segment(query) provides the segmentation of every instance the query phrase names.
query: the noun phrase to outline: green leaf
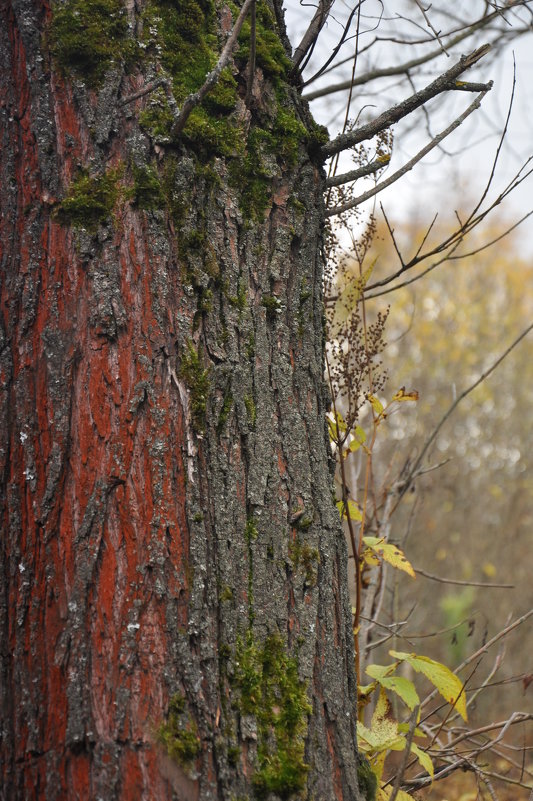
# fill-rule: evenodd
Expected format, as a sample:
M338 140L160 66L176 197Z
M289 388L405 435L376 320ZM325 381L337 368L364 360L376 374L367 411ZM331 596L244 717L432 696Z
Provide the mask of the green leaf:
M413 683L408 679L404 677L391 676L387 677L382 677L372 676L367 667L366 672L378 682L385 689L396 693L408 707L411 711L420 703L420 699Z
M348 447L348 451L351 452L357 451L366 441L366 434L364 430L361 426L357 425L352 431L353 438L350 443Z
M336 504L337 507L342 520L350 519L358 522L362 522L362 513L357 503L349 499L348 500L346 505L343 501L338 501Z
M383 405L379 399L374 394L368 394L367 399L370 403L375 413L379 416L383 415L384 409Z
M330 440L334 442L338 441L339 437L346 433L347 429L347 425L341 413L331 410L327 416L328 427Z
M460 679L447 668L446 666L427 657L402 652L388 651L393 658L406 662L412 666L415 671L420 672L428 678L433 684L446 701L456 708L463 720L467 721L466 699L463 685Z
M408 573L411 577L415 578L416 576L414 569L401 550L396 546L386 542L381 538L368 536L363 538L363 542L382 559L396 568Z
M411 752L415 755L422 766L431 777L432 779L434 776L434 768L433 763L429 755L425 752L418 746L414 743L411 743Z

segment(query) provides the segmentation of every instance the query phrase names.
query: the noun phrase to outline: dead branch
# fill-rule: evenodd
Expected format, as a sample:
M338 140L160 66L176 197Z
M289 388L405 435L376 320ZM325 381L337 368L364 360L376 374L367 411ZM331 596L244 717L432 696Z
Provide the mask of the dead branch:
M387 187L394 183L413 168L418 162L436 147L465 121L467 117L480 107L482 101L485 96L492 87L493 83L483 85L483 90L476 98L470 106L445 129L432 140L409 161L389 177L358 197L340 206L335 207L326 211L326 216L335 216L354 208L377 194ZM345 174L345 176L339 176L340 179L350 174Z
M351 132L341 134L323 147L321 152L325 158L332 156L355 145L372 138L378 134L425 104L430 100L443 92L456 88L455 84L460 75L475 64L489 52L491 46L486 44L466 56L462 56L459 61L425 88L407 98L399 104L388 109L372 121Z
M490 583L458 580L440 577L416 567L413 567L416 573L433 580L442 583L463 586L472 586L486 588L500 588L511 589L516 586L512 584Z
M188 96L185 100L174 122L170 133L175 136L182 131L192 110L200 103L207 93L213 89L220 77L221 72L228 64L233 51L237 43L238 36L240 32L245 19L255 0L245 0L238 17L231 32L215 67L209 74L200 89Z

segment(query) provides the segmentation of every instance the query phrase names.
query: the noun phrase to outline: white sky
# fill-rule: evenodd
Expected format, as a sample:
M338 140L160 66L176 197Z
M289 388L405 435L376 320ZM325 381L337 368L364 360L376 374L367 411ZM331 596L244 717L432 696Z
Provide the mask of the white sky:
M533 155L533 32L529 31L507 48L493 63L483 62L463 76L466 80L486 82L492 79L495 85L480 109L443 143L445 150L454 154L452 159L435 149L408 174L378 196L389 215L396 220L415 215L429 222L437 210L443 218L452 214L458 202L474 202L482 191L490 172L500 133L504 124L512 87L514 50L517 73L514 107L491 195L495 197L529 156ZM366 89L355 91L350 116L355 117L366 106L367 119L374 116L410 94L412 89L393 78L369 84ZM396 136L391 163L383 177L395 171L425 145L429 137L424 116L420 111L416 119L398 123L395 127ZM473 100L471 93L455 92L442 95L434 101L431 131L434 135L451 123ZM493 214L492 220L515 220L533 208L533 174ZM336 94L313 102L312 110L318 121L328 126L331 136L342 126L346 95ZM286 18L291 41L297 44L316 7L314 0L286 0ZM404 48L401 55L398 47L388 42L379 42L360 57L361 69L367 69L365 58L374 66L387 66L415 55ZM451 66L463 52L470 52L474 46L462 42L451 53L451 57L442 56L423 68L425 74L416 80L417 90ZM333 19L323 37L313 64L321 64L329 55L341 27ZM403 11L425 23L412 0L391 0L386 6L395 12ZM416 28L407 28L401 20L390 19L381 23L379 31L394 36L406 31L411 35ZM522 225L522 237L525 250L533 255L533 216ZM457 13L474 11L478 1L447 0L446 6ZM367 0L363 7L368 15L365 24L370 27L372 10L378 11L380 4L375 0ZM338 0L335 9L341 14L354 4ZM362 34L359 45L363 48L376 33ZM346 57L353 51L354 41L346 45ZM353 168L349 156L341 170ZM371 186L360 181L361 191ZM327 83L337 80L330 73ZM421 24L420 35L425 35Z

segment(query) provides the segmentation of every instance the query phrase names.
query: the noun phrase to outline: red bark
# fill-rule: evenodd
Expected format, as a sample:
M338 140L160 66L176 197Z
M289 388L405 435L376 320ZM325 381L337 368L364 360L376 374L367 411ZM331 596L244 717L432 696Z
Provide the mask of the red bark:
M49 9L23 1L3 7L0 107L3 114L0 242L2 266L0 349L1 411L0 455L2 535L2 797L8 799L112 799L229 798L234 787L250 787L257 747L240 722L240 768L222 770L226 721L233 718L230 684L219 670L218 646L224 639L234 650L243 610L256 598L255 625L261 631L274 623L294 649L297 637L312 638L306 680L312 682L316 702L306 751L320 798L357 799L353 723L343 718L354 705L347 688L353 687L343 561L344 544L331 517L335 510L323 489L328 483L320 367L306 383L294 384L286 401L282 399L282 376L307 360L292 316L288 359L277 365L283 337L268 327L261 262L251 262L255 244L237 219L229 189L225 209L210 201L218 238L210 243L220 263L247 264L246 280L260 337L267 337L271 347L250 360L243 340L229 370L254 370L255 402L267 433L250 445L233 410L231 436L216 434L227 373L216 372L230 347L214 344L217 321L203 320L200 337L215 380L204 439L192 431L186 388L179 376L177 351L195 334L196 301L190 302L171 221L148 215L123 198L115 208L113 221L85 234L60 222L54 211L81 165L124 164L128 137L137 131L135 116L120 115L117 131L111 124L121 78L110 76L110 97L71 86L42 57L40 35ZM276 577L266 575L266 543L246 545L241 533L255 508L275 531L288 530L288 511L305 496L310 480L297 477L299 462L318 471L313 486L317 546L322 536L321 569L326 585L315 589L293 574L285 540L268 545L276 555ZM175 688L183 689L198 725L202 754L192 772L170 762L156 740ZM258 240L270 258L280 231L289 243L294 215L286 204L300 178L297 173L279 181ZM281 434L272 434L277 469L268 503L256 497L263 467L257 454L269 444L269 421L282 433L284 414L301 433L289 452ZM312 277L315 301L308 347L321 346L319 291L320 265L315 256ZM270 291L297 291L297 258L284 243L288 268ZM236 600L227 620L218 593L230 571ZM320 207L321 175L307 160L305 176L313 176L312 211ZM330 683L340 711L335 711L321 682ZM227 319L239 316L219 290ZM203 203L197 184L191 190L191 204ZM285 605L285 619L271 601L273 595ZM261 393L268 388L276 400L270 408ZM230 470L232 476L221 495L221 479ZM324 746L313 754L312 733ZM232 528L221 522L226 507ZM258 573L250 580L252 555ZM191 581L197 594L191 612ZM310 634L306 616L316 621Z

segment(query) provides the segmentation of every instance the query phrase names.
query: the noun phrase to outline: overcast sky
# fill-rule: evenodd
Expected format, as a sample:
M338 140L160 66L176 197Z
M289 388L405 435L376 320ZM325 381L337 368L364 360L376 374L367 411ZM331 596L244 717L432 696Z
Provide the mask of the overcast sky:
M379 196L388 212L397 219L409 215L431 218L437 210L444 217L460 202L464 205L475 201L487 180L506 116L513 83L513 50L516 63L517 79L512 117L493 186L493 196L500 192L533 151L533 33L529 32L506 48L504 55L491 63L480 61L478 67L468 72L468 80L494 81L494 87L484 100L482 108L468 119L443 145L453 158L435 150L398 182ZM359 113L374 116L411 93L409 86L390 79L379 84L372 83L363 91L357 90L352 100L351 115L354 119ZM426 144L430 136L423 113L418 113L416 121L408 120L396 126L393 156L387 173L391 174ZM433 136L444 128L469 105L473 98L469 93L456 92L443 94L432 105L431 132ZM328 126L331 136L337 132L343 121L346 95L336 94L311 102L315 118ZM514 220L533 208L533 175L500 207L499 217ZM291 42L298 42L315 9L315 3L303 4L296 0L286 2L286 16ZM451 66L462 53L471 51L473 46L464 43L451 50L449 58L444 54L424 68L424 75L416 80L417 90ZM374 66L387 66L403 57L407 51L387 42L379 42L360 58L361 68L365 68L364 59L369 59ZM341 26L333 19L323 37L313 62L314 67L328 58ZM368 31L360 37L360 47L364 48L377 34L369 28L381 4L368 0L363 6L367 14L364 24ZM381 22L378 34L393 36L404 32L411 36L414 28L406 29L403 22L392 18ZM524 245L533 256L533 217L522 226ZM413 0L391 0L387 7L397 10L407 9L417 23ZM458 13L471 12L478 3L454 1L451 7ZM353 4L337 0L338 19ZM353 51L354 41L346 45L346 57ZM334 76L330 72L326 82L334 82ZM344 168L353 168L349 159Z

